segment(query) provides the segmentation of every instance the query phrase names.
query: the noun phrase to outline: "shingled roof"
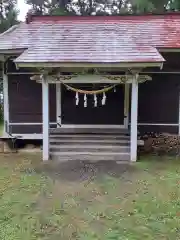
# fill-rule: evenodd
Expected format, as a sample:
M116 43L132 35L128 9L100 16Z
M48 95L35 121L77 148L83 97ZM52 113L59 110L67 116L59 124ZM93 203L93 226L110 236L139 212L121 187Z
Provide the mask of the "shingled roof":
M18 63L45 63L49 62L56 63L60 62L71 63L144 63L162 63L164 60L158 50L162 48L180 48L180 14L165 14L163 15L127 16L93 16L87 17L73 16L40 16L32 16L30 22L17 25L0 35L0 53L6 51L20 50L21 54L15 61Z

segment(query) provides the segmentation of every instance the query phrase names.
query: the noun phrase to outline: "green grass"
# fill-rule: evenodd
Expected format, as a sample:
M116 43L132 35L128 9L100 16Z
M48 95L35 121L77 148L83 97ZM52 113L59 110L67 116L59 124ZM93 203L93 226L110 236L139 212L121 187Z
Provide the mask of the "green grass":
M52 163L44 165L39 161L39 156L31 155L6 155L0 157L0 240L34 240L69 240L81 239L84 240L140 240L144 239L149 240L176 240L180 239L180 161L173 159L158 159L150 158L127 168L125 172L121 171L121 166L117 165L116 174L109 174L106 170L92 174L90 178L82 180L78 179L77 175L82 173L74 172L60 165Z

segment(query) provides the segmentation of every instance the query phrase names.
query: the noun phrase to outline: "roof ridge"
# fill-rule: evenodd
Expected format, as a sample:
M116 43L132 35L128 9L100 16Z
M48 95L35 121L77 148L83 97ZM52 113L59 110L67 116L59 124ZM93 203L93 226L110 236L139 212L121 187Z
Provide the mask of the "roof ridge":
M60 15L56 14L52 15L46 14L42 15L38 14L34 14L28 13L27 16L32 17L50 17L54 18L52 17L57 17L57 16L61 18L62 17L78 17L76 18L83 17L93 17L91 18L102 17L109 16L109 17L113 16L113 17L117 16L115 17L122 16L146 16L153 15L151 16L162 15L180 15L180 11L165 11L163 12L155 11L153 12L136 13L121 13L118 15L108 15L110 14L104 15Z
M153 12L136 14L128 13L117 15L92 15L88 16L76 15L61 15L63 16L55 15L41 15L28 13L27 15L26 22L28 24L32 22L41 21L60 21L85 20L102 20L116 20L126 18L134 19L144 17L157 17L176 16L180 17L180 11L167 11L165 12Z

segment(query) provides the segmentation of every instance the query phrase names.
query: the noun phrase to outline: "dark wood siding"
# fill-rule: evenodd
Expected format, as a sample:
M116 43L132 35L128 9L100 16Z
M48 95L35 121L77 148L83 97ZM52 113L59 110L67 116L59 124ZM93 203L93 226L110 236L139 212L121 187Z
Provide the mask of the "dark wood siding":
M29 79L31 75L20 75L8 75L8 82L9 104L9 115L10 123L42 123L42 88L41 84L37 83ZM50 100L49 98L50 108L50 122L56 122L56 94L55 85L50 84L49 92ZM23 133L41 133L41 126L36 125L30 127L26 125L22 128ZM21 126L11 126L12 132L14 132L13 128L16 129Z
M142 84L139 84L139 108L138 123L148 123L161 124L165 123L166 124L178 124L179 108L179 93L180 79L180 75L174 74L152 74L152 81L146 82ZM148 131L169 132L176 132L178 127L158 126L147 126L145 127L139 127L140 129Z
M49 105L50 117L49 115L50 119L50 122L56 122L56 85L54 84L50 84L49 87Z
M165 61L163 65L163 68L161 69L158 67L150 68L146 68L142 71L148 72L152 71L153 72L180 72L180 56L179 52L165 52L167 53L162 53L160 54L164 57Z
M25 125L10 125L10 132L13 134L34 134L32 133L41 134L42 132L42 125L27 125L29 126ZM56 126L55 124L51 124L50 126L51 128L55 128Z
M141 135L143 135L147 133L163 133L178 134L178 126L156 126L158 125L154 126L153 125L151 126L139 126L138 129Z
M138 123L159 123L176 124L178 123L179 109L179 97L180 75L174 74L153 74L152 77L153 80L139 85L139 94ZM122 124L124 107L124 93L123 86L120 86L117 93L112 92L107 94L107 101L105 106L101 106L100 99L98 108L94 108L93 103L93 99L88 99L88 107L84 109L83 102L83 96L81 97L80 104L77 108L75 105L75 96L73 92L63 90L62 95L62 115L64 124ZM30 79L30 75L20 75L9 75L9 99L10 123L42 123L42 90L41 85L31 80ZM11 126L12 132L15 133L42 133L42 125L33 125L29 126L25 125L20 125L16 126ZM56 122L56 96L55 85L50 84L50 122ZM178 127L164 126L139 126L139 130L145 132L149 131L166 132L170 132L174 133L178 131Z

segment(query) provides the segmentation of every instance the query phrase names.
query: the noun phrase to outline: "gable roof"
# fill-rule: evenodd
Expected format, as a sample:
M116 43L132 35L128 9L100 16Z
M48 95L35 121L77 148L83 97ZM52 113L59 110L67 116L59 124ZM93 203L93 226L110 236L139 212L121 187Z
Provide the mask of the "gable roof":
M91 16L87 17L77 16L40 16L32 16L30 23L22 23L14 27L0 35L0 52L7 50L20 50L22 54L14 61L17 63L45 63L49 62L56 63L60 62L71 63L128 63L162 63L164 60L158 50L162 48L180 48L180 14L163 14L165 15L123 16Z

